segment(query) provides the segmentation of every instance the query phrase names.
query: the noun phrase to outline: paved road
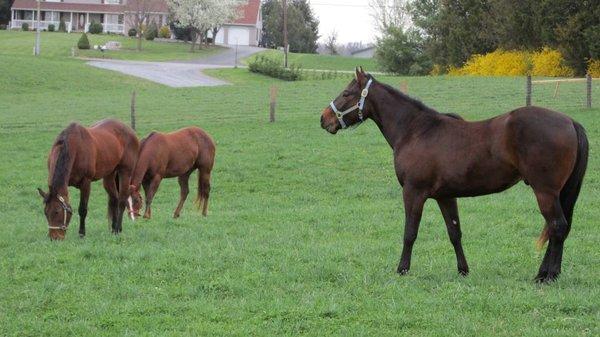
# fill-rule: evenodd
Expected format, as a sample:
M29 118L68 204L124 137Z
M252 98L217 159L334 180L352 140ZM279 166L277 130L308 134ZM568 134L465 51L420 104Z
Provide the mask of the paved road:
M95 67L116 71L126 74L142 78L172 87L190 87L227 85L227 82L206 75L201 71L205 69L226 68L233 67L236 59L236 52L235 47L227 49L221 53L200 59L185 61L157 62L132 61L112 60L104 60L100 59L89 61L88 64ZM238 65L240 60L264 49L261 48L244 46L239 46L237 52Z

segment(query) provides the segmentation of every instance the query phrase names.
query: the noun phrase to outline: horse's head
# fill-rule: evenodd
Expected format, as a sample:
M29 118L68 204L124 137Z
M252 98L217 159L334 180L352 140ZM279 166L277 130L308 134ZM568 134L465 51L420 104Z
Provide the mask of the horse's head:
M130 196L128 200L128 210L129 214L132 219L135 219L135 217L139 217L143 202L143 199L139 191L139 186L130 185Z
M360 124L364 120L369 117L368 110L364 108L369 104L366 100L373 78L360 67L356 69L356 77L347 86L338 97L333 100L328 107L325 108L321 116L321 127L334 135L337 131L351 126Z
M67 195L63 196L56 193L47 193L38 188L38 192L42 197L44 201L44 212L48 222L48 234L51 240L64 240L72 214L72 209L68 202Z

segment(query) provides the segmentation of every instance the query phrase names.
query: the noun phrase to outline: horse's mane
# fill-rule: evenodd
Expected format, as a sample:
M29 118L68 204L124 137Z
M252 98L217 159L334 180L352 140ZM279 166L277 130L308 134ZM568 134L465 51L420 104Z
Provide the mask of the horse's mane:
M73 123L61 132L57 138L53 146L59 148L58 153L54 168L53 175L50 186L50 192L55 191L62 186L64 186L66 180L69 173L69 162L70 160L68 139L69 135L71 135L75 128L76 124Z
M464 120L460 115L453 113L440 113L434 109L429 107L420 101L409 96L403 93L392 86L381 82L377 83L382 86L388 93L397 98L403 101L407 101L418 109L424 112L430 113L441 114L455 119Z
M146 137L144 138L140 141L140 149L143 148L143 147L150 139L151 138L157 134L159 132L153 131Z

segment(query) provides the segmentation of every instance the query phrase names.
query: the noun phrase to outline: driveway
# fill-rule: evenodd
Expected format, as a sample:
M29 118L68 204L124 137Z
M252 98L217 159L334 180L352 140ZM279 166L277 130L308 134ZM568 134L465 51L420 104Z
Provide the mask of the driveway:
M237 51L237 58L235 46L229 48L218 54L200 59L184 61L156 62L133 61L111 60L97 59L86 62L92 66L104 69L116 71L129 75L135 76L175 88L183 87L216 86L229 84L226 82L206 75L201 71L205 69L228 68L233 67L237 59L238 61L253 54L264 50L263 48L244 46L238 46Z

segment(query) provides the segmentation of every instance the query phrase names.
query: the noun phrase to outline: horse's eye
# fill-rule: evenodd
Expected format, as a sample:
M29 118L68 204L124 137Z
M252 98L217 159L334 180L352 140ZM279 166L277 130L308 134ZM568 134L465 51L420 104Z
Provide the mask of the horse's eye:
M350 92L347 90L346 89L343 93L343 97L346 97L350 95Z

